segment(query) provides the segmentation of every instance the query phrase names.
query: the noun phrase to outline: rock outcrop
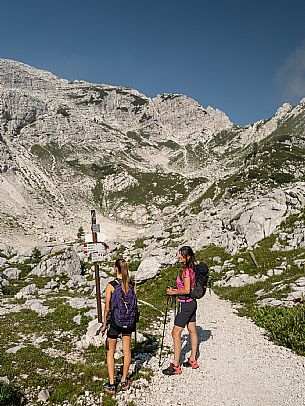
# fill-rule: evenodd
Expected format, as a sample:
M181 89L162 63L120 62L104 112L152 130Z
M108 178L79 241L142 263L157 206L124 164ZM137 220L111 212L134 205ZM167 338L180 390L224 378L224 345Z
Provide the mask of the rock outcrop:
M287 195L280 191L283 187L292 188L298 183L303 188L304 161L300 158L304 149L305 101L294 107L284 104L270 120L258 122L243 128L234 125L224 112L209 106L203 107L189 97L179 94L162 94L152 99L131 88L90 83L83 81L67 81L52 74L15 61L0 59L0 229L2 241L9 242L13 231L15 235L15 245L43 244L74 239L79 227L86 225L91 207L98 209L106 233L115 238L120 235L136 236L135 227L144 228L161 220L164 228L176 229L182 224L180 242L189 241L197 247L216 241L233 252L243 245L251 246L274 230L276 225L295 208L304 203L294 203L294 196L287 202ZM197 214L192 216L192 204L197 204Z

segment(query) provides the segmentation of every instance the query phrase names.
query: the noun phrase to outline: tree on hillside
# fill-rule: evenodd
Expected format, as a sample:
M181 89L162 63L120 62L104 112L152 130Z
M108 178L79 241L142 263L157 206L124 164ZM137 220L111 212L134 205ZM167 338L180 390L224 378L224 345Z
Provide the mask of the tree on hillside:
M40 250L36 247L35 246L32 252L31 257L34 263L35 262L39 262L41 259L42 255Z
M82 226L80 226L78 230L77 235L78 240L81 240L84 236L85 235L84 230Z

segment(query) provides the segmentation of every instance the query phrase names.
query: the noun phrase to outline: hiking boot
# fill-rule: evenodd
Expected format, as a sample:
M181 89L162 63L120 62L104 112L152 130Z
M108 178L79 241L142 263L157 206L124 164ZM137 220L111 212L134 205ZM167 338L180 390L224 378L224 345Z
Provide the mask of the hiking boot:
M110 394L114 394L116 393L116 389L115 384L112 384L108 383L104 385L104 390L105 392Z
M168 375L172 375L181 374L182 372L180 365L176 366L172 363L170 363L170 366L162 371L163 374Z
M121 381L118 386L118 390L121 390L126 391L130 388L131 384L130 380L127 377L126 381Z
M183 366L187 367L191 367L193 369L197 369L199 366L196 360L192 361L190 361L189 357L187 361L183 363Z

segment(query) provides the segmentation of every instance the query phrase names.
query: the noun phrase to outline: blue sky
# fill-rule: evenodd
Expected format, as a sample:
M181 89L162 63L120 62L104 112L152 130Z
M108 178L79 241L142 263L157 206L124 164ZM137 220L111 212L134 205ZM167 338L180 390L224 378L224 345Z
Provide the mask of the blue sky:
M224 111L234 123L242 125L272 116L282 103L288 101L295 105L305 94L305 0L284 1L280 0L221 0L217 1L195 0L157 0L151 1L141 0L60 0L11 0L1 4L0 43L0 58L14 59L47 70L67 79L82 79L97 83L130 86L151 97L164 92L183 93L195 99L203 106L209 105Z

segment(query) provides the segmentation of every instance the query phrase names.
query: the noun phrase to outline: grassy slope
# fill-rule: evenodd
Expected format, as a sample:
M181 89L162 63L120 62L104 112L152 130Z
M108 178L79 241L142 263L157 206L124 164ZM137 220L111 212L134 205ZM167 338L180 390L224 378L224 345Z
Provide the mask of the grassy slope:
M298 116L290 118L278 126L278 128L267 137L259 142L251 144L236 154L231 152L225 152L233 156L230 164L236 168L236 172L211 185L210 188L191 205L191 211L195 214L201 212L200 203L207 198L212 198L216 204L223 198L228 198L237 197L242 194L249 193L254 189L263 187L267 190L295 181L305 181L304 158L305 150L304 152L305 139L304 135L305 127L305 112L301 112ZM238 135L238 128L228 132L222 132L216 135L210 143L209 147L224 145L233 138ZM215 195L216 185L219 191Z
M273 269L285 262L287 267L283 274L270 277L265 281L261 281L241 287L213 287L214 291L222 298L227 299L240 305L239 314L248 316L256 323L266 329L270 338L278 344L286 346L301 355L305 355L305 309L304 304L299 304L291 308L283 307L283 306L275 308L268 306L262 308L258 307L255 292L263 289L264 293L260 298L269 297L280 299L285 298L291 290L291 284L304 275L305 268L300 268L293 264L293 260L305 257L305 249L301 248L287 251L272 251L271 248L275 240L275 236L273 235L261 241L253 251L260 268L256 268L248 252L246 251L241 252L232 257L221 248L215 247L207 247L197 254L198 259L205 259L209 265L213 265L213 256L219 256L223 262L230 259L234 267L225 267L221 274L215 272L211 272L213 280L217 280L222 278L226 271L233 269L236 275L242 272L251 275L265 275L269 269ZM298 215L291 215L281 226L282 230L291 231L296 220L305 220L305 212L304 210ZM237 258L243 258L243 262L239 262Z
M105 347L96 348L91 346L82 353L78 354L82 357L74 363L67 362L65 356L77 353L75 344L86 331L90 318L84 315L88 309L72 309L67 302L67 297L82 297L86 295L65 291L48 296L44 304L56 310L44 316L40 316L31 310L24 310L7 314L0 317L1 323L0 340L2 351L0 362L1 368L1 376L7 376L11 383L10 385L0 384L0 405L8 405L11 398L15 400L12 404L17 405L22 403L22 395L28 387L37 396L37 387L46 388L50 391L50 401L54 404L61 404L66 400L73 402L87 390L97 396L102 392L102 384L108 380ZM176 269L170 268L163 271L160 278L146 282L138 287L138 295L139 299L153 304L154 307L141 303L141 320L138 326L138 331L142 332L147 338L146 344L138 344L135 350L140 353L144 352L154 354L157 348L156 336L149 331L152 320L156 319L160 321L163 317L166 305L166 297L165 292L166 286L174 283ZM10 300L10 304L23 304L25 299L14 299L14 295L22 287L28 284L25 280L31 268L28 264L17 264L22 270L22 279L8 287L3 299ZM134 381L140 377L150 380L151 371L147 368L143 368L132 377ZM41 289L51 278L34 277L31 282L36 284ZM10 354L5 351L21 342L26 345L15 354ZM58 357L50 356L43 351L50 348L63 352ZM105 394L102 405L109 405L116 404L115 400ZM82 314L81 325L76 324L72 318L78 314ZM39 336L45 340L38 345L34 345L35 341ZM116 361L117 370L122 366L122 358ZM64 277L60 277L64 283L68 280ZM137 267L140 263L130 264Z

